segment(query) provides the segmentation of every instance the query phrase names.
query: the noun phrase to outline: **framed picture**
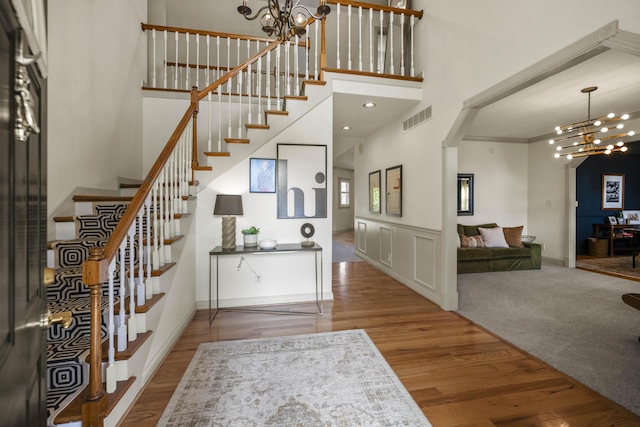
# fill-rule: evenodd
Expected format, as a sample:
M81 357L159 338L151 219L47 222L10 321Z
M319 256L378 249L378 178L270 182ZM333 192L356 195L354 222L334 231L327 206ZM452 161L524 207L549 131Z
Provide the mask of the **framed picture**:
M608 216L608 220L610 225L615 225L617 224L617 220L615 216Z
M277 217L282 219L301 218L327 218L327 145L283 144L277 144L277 158L276 167Z
M380 200L381 192L380 184L381 182L381 170L369 173L369 211L377 213L381 213L381 198Z
M626 221L627 224L631 224L636 225L640 224L640 211L634 210L623 210L623 217Z
M458 174L457 191L457 216L469 216L474 215L474 174Z
M385 184L386 194L386 213L389 215L402 216L402 164L391 168L386 168L386 180Z
M250 193L275 193L276 189L275 182L276 173L275 175L276 163L275 159L261 158L250 158Z
M602 210L622 210L624 207L624 175L620 174L602 174Z
M618 224L622 225L626 224L626 220L623 218L617 218Z
M402 9L407 9L409 5L409 0L389 0L388 2L388 6L391 7Z

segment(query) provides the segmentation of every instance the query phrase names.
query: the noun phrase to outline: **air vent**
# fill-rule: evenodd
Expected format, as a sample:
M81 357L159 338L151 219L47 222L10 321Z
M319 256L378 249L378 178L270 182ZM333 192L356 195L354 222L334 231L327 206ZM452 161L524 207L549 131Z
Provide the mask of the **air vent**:
M403 133L404 133L424 122L428 120L432 117L432 107L430 106L419 112L410 118L403 122Z

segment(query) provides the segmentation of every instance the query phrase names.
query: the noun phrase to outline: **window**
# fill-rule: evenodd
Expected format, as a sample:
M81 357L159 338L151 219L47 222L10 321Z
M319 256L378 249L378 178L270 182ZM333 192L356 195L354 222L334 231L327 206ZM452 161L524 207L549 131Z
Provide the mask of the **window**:
M339 193L340 197L339 206L341 208L350 208L350 180L345 178L339 178Z

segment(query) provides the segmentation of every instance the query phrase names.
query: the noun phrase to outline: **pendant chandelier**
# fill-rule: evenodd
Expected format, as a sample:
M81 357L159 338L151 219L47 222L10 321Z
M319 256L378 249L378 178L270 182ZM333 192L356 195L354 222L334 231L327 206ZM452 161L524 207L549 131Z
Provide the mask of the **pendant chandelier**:
M320 0L319 5L315 13L306 6L300 4L300 0L284 0L283 4L278 0L267 0L267 5L261 8L251 17L252 12L251 8L247 6L247 0L243 0L241 5L237 8L238 12L248 20L254 20L259 17L262 29L268 36L274 36L279 39L284 41L289 39L294 36L302 37L306 32L306 26L309 19L321 19L328 15L331 11L330 7L326 4L326 0Z
M624 128L624 124L619 122L629 119L629 114L624 114L619 117L612 113L601 117L591 119L590 104L591 93L598 89L593 86L582 89L581 92L588 94L587 120L567 125L555 127L558 138L549 140L549 144L559 143L568 144L556 147L555 158L567 157L567 159L602 154L608 155L615 152L626 152L628 148L624 144L622 138L635 135L634 131L615 133L620 131ZM610 130L612 134L607 134Z

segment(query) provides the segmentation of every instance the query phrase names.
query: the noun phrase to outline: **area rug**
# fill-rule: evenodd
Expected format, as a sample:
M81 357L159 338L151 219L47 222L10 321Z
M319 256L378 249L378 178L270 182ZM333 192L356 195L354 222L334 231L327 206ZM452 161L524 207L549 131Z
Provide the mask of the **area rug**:
M605 274L625 278L631 280L640 281L640 259L636 264L636 269L633 268L631 255L625 255L627 256L622 256L599 258L580 258L576 259L576 267L582 269L602 274Z
M362 329L285 337L204 343L200 345L161 418L157 426L392 426L427 426L431 425L365 332Z

